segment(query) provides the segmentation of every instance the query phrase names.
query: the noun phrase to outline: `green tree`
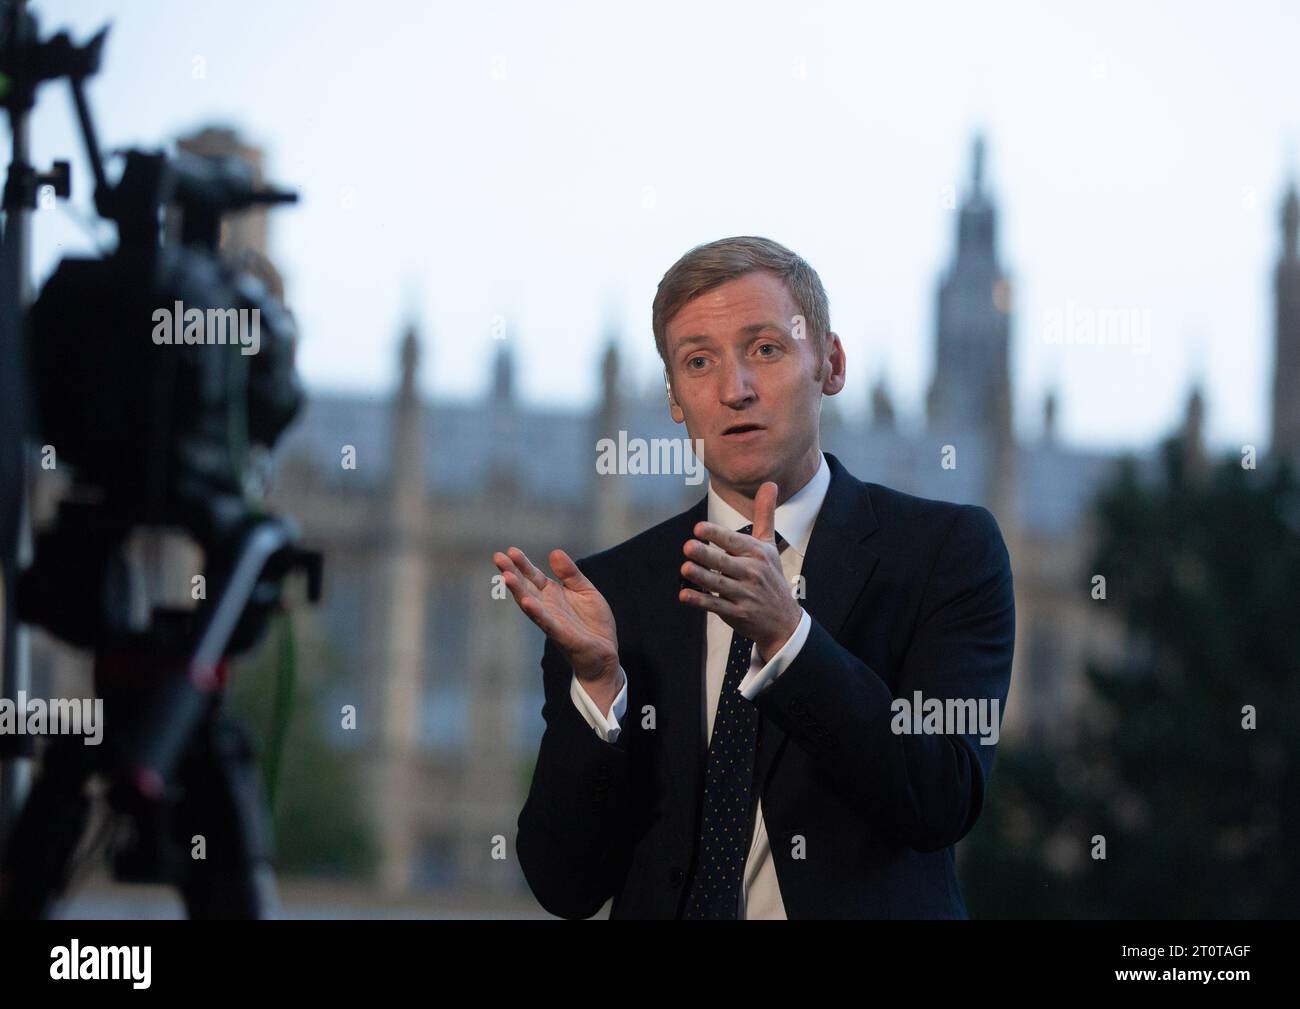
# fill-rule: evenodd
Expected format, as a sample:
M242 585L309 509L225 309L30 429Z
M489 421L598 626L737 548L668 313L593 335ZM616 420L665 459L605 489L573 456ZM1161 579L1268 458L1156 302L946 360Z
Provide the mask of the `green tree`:
M1281 464L1250 471L1234 456L1200 470L1188 468L1183 443L1174 438L1162 444L1157 478L1143 481L1136 461L1129 459L1097 500L1098 537L1092 569L1107 578L1106 606L1120 614L1130 639L1123 662L1089 665L1086 678L1090 697L1075 745L1061 751L1000 751L987 810L962 855L973 914L1142 918L1294 917L1300 909L1300 527L1300 493L1291 470ZM1105 860L1090 857L1096 835L1105 837Z
M287 660L281 635L289 629L273 625L265 641L237 667L229 708L249 726L258 745L259 763L265 781L274 762L273 746L277 705L287 705L288 717L276 770L272 812L277 872L312 875L366 877L372 875L378 861L377 847L358 800L358 762L351 751L334 746L323 727L327 717L323 709L330 685L338 680L337 656L320 635L313 633L306 638L299 669L294 672L292 695L284 689L282 664ZM316 627L313 618L303 619L309 627Z

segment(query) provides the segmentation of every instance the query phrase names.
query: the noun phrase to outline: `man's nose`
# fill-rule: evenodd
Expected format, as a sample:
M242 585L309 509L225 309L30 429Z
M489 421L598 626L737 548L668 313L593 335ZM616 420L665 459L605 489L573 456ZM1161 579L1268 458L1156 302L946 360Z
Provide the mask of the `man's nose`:
M752 374L748 365L744 362L731 361L723 364L719 397L724 404L734 407L740 406L753 397Z

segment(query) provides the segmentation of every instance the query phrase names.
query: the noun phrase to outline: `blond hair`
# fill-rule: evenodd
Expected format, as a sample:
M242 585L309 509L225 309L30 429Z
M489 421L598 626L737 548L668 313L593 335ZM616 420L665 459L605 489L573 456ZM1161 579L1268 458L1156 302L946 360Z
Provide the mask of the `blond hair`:
M781 278L804 320L804 334L811 344L817 368L822 367L829 329L829 305L827 295L818 275L804 259L778 243L762 237L740 236L719 240L694 247L669 268L660 282L652 305L652 326L657 348L667 375L671 376L666 332L669 322L690 300L728 282L756 271L767 271Z

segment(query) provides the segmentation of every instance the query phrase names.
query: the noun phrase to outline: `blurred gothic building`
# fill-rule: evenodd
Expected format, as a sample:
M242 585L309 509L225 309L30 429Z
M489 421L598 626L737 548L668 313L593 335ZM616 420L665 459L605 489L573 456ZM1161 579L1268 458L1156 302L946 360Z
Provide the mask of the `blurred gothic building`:
M541 632L493 587L492 552L517 544L539 562L557 545L577 557L611 546L693 504L705 491L676 476L598 476L594 462L600 438L682 438L661 395L629 395L620 373L620 334L611 331L599 369L600 401L590 414L524 407L516 394L512 353L504 341L496 353L490 390L476 403L427 402L417 393L431 363L414 327L402 337L397 381L391 397L317 396L284 446L278 496L326 548L334 572L325 621L352 679L339 689L339 705L357 697L368 715L359 745L370 753L375 822L381 833L384 884L392 888L458 882L491 887L519 886L518 874L491 860L493 837L512 838L541 730ZM1111 654L1124 647L1123 633L1091 596L1089 502L1117 465L1117 456L1062 445L1055 436L1056 396L1045 398L1040 438L1026 445L1013 437L1010 344L1013 297L997 251L997 209L985 185L982 144L976 140L969 186L956 216L956 249L937 291L934 370L921 433L902 430L883 383L872 389L869 425L847 425L828 400L823 413L823 444L861 478L923 496L983 504L997 516L1012 557L1017 599L1017 647L1004 733L1044 743L1068 737L1081 696L1082 670L1089 654ZM1286 392L1300 387L1300 269L1296 256L1296 196L1288 194L1283 215L1283 254L1277 275L1276 382L1272 447L1300 456L1300 400ZM1204 406L1199 389L1189 395L1184 432L1199 453ZM355 470L341 464L345 445L355 450Z
M400 340L396 382L389 396L317 394L279 447L273 505L296 516L327 558L326 592L313 624L332 657L323 729L364 767L364 800L380 849L380 885L390 893L441 889L507 895L525 892L511 846L540 736L542 635L496 584L492 552L517 544L538 561L558 545L577 558L612 545L694 504L706 491L677 475L597 476L595 445L600 438L683 438L686 432L669 418L664 395L633 395L620 364L621 335L611 331L597 372L602 395L591 413L525 406L517 396L514 359L504 340L496 352L490 388L477 403L429 401L418 392L436 365L414 326ZM1042 743L1068 738L1081 698L1086 658L1123 649L1125 637L1091 594L1091 499L1119 463L1117 456L1060 444L1055 431L1056 395L1045 397L1040 436L1026 444L1012 433L1012 285L999 259L997 209L985 182L983 145L976 140L969 183L957 210L955 251L938 284L933 372L923 421L911 430L900 424L883 381L872 389L869 421L847 424L831 399L823 408L823 445L860 478L922 496L982 504L994 512L1006 540L1014 569L1018 638L1004 736ZM1300 260L1297 255L1297 199L1293 186L1283 203L1281 256L1276 273L1275 362L1271 454L1300 460ZM1200 454L1204 404L1196 388L1189 396L1183 434ZM195 148L220 153L243 149L235 137L208 132L192 139ZM231 240L265 256L265 223L259 220ZM356 729L342 731L338 712L355 705Z

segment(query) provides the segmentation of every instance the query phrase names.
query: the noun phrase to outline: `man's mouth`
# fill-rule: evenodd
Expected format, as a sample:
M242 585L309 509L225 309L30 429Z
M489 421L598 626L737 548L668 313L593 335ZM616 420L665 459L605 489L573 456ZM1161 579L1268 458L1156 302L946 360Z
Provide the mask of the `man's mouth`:
M739 423L728 428L723 431L722 436L727 439L737 441L757 437L759 433L765 430L762 426L750 423Z

